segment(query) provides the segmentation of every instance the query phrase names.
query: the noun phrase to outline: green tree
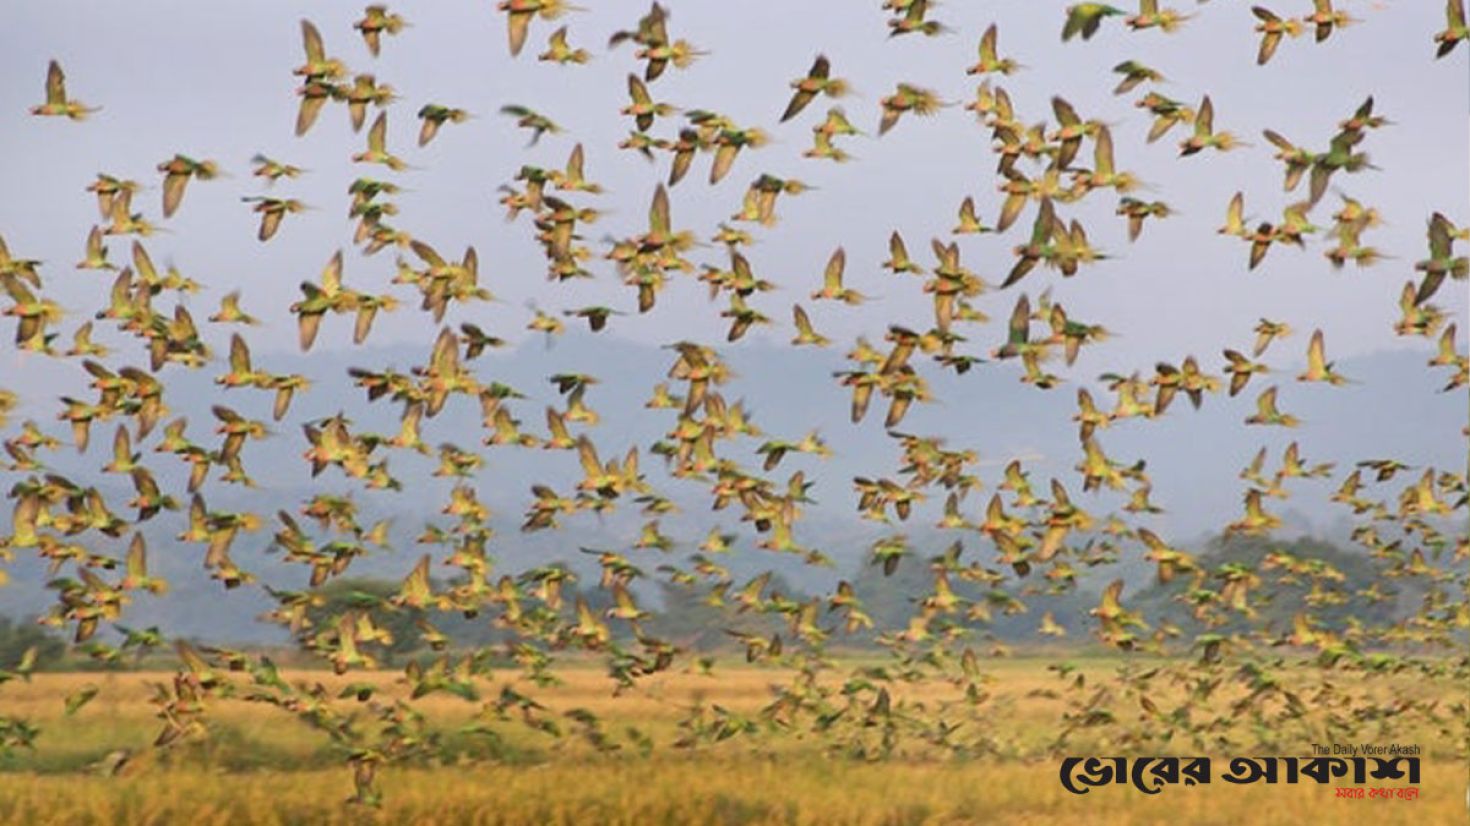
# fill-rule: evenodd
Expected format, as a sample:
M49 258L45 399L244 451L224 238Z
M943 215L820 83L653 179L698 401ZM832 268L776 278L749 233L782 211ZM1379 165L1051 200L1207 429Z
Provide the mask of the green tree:
M0 669L9 669L18 664L26 651L34 646L37 650L36 667L43 669L49 664L59 661L65 652L65 643L58 636L28 618L17 622L8 616L0 615Z

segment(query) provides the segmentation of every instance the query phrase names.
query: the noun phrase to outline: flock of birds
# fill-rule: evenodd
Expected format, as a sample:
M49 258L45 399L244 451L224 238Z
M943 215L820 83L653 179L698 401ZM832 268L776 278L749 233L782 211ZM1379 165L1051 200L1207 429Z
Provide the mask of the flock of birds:
M671 343L669 370L646 404L674 421L666 436L648 447L597 445L589 374L551 375L565 406L545 409L546 433L522 429L519 390L476 374L474 359L505 341L474 323L476 305L489 299L474 246L448 256L394 223L392 178L358 177L347 194L362 254L397 253L393 293L348 286L339 249L291 307L306 352L329 317L351 317L354 344L366 343L378 315L415 303L438 330L425 362L407 371L353 367L349 376L369 401L400 406L398 433L363 432L343 414L299 423L312 477L339 475L372 490L401 490L389 457L438 454L437 474L460 480L418 541L446 552L422 555L394 597L313 621L323 585L387 542L387 524L362 524L353 497L323 492L275 516L273 544L308 576L299 591L265 587L230 556L237 538L265 527L268 516L210 508L209 485L250 485L246 446L272 436L268 424L215 404L212 438L170 414L168 375L217 365L212 345L231 325L221 389L267 395L279 423L311 382L257 364L244 331L257 323L231 291L201 329L182 299L204 287L173 268L159 270L147 245L159 226L134 201L139 181L102 173L88 187L100 209L77 268L115 273L108 299L92 319L72 319L47 294L41 263L0 248L0 275L17 348L85 369L96 399L61 398L72 447L85 453L93 428L115 422L110 459L97 470L129 479L136 496L110 504L92 480L68 478L45 464L65 439L26 419L3 440L14 515L0 560L31 552L48 562L57 601L43 623L68 630L80 651L107 663L168 643L161 630L119 627L115 644L97 636L140 591L163 594L168 584L151 573L143 526L169 512L183 515L179 544L204 546L203 567L226 589L260 585L277 606L267 616L340 673L373 666L391 634L372 621L373 610L410 610L438 660L405 668L413 699L441 690L480 703L478 680L494 655L511 657L538 683L552 683L557 651L600 652L620 690L683 662L706 670L712 662L644 630L652 611L638 604L639 555L672 548L657 520L676 506L639 468L645 454L662 460L671 479L706 488L714 511L733 510L754 532L757 549L830 565L827 555L797 539L811 481L775 475L786 456L830 454L821 437L765 440L752 455L733 446L764 435L744 408L720 392L732 373L715 345ZM1209 567L1130 518L1157 512L1145 466L1108 457L1095 432L1125 419L1156 419L1181 392L1196 409L1218 393L1258 392L1248 425L1297 427L1263 353L1297 332L1285 321L1261 319L1252 348L1225 349L1221 375L1193 356L1141 373L1105 375L1111 406L1076 390L1080 489L1126 492L1125 514L1089 515L1058 478L1036 485L1017 459L976 517L968 496L981 488L976 452L898 430L912 405L932 401L927 370L967 371L1019 359L1022 382L1047 391L1064 383L1046 367L1108 337L1107 327L1073 318L1049 288L1035 300L1015 287L1042 268L1071 277L1108 258L1063 211L1086 198L1114 197L1131 241L1175 209L1136 197L1138 177L1116 166L1111 127L1053 96L1050 122L1027 122L1000 83L1023 66L1002 53L994 24L979 37L972 112L989 134L1002 201L991 227L967 197L950 236L1004 232L1032 213L1005 280L993 286L964 265L958 239L934 237L922 263L894 231L883 267L933 298L925 329L891 324L880 345L859 336L834 379L851 392L851 421L862 422L875 399L901 456L898 476L853 479L857 508L866 519L903 522L928 497L945 501L941 528L984 540L980 552L955 545L924 561L901 533L873 545L871 561L889 575L905 560L927 566L933 581L907 625L874 634L894 659L830 684L827 646L871 631L860 593L845 580L828 596L797 599L770 589L770 572L738 584L721 561L741 540L716 526L683 565L659 564L658 571L713 606L777 617L785 629L769 637L731 631L749 660L787 665L796 674L757 718L700 705L681 725L680 747L766 730L823 732L855 755L889 754L905 738L972 753L986 751L983 733L990 695L967 625L1025 610L1024 595L1069 591L1082 569L1140 551L1164 581L1188 576L1187 602L1208 629L1251 617L1265 580L1311 581L1322 602L1389 597L1332 592L1332 566L1276 551L1260 566ZM1465 473L1368 457L1346 472L1306 462L1294 441L1271 472L1265 448L1245 471L1244 511L1226 532L1267 536L1281 521L1266 506L1293 482L1341 476L1334 499L1360 522L1355 535L1387 577L1415 577L1428 589L1420 611L1388 628L1323 628L1305 604L1289 630L1202 634L1188 642L1198 661L1124 672L1118 686L1092 688L1059 666L1072 693L1059 744L1078 728L1118 724L1124 744L1179 731L1202 742L1225 742L1234 717L1280 722L1300 715L1303 702L1256 652L1261 642L1315 650L1323 667L1439 672L1440 661L1385 653L1386 643L1443 644L1470 622L1461 587L1470 541L1443 526L1470 503ZM657 2L629 29L611 35L609 50L631 43L639 70L628 74L624 149L669 164L650 201L646 230L592 249L584 235L600 214L580 143L560 167L521 166L500 199L513 221L524 215L544 252L550 293L605 261L634 295L635 311L596 305L535 312L526 328L554 337L574 318L594 332L652 309L671 278L696 278L719 300L731 343L772 319L756 306L777 285L758 276L744 252L754 227L773 226L779 201L810 189L798 179L754 176L737 213L710 236L723 261L691 261L699 235L675 222L669 193L706 154L711 184L756 161L767 133L712 110L684 110L658 99L657 81L705 54L673 31L669 11ZM209 698L231 696L278 705L346 746L360 804L378 801L378 766L434 749L435 735L409 701L378 698L366 682L333 696L317 682L284 680L268 656L175 642L183 667L157 690L161 748L204 732ZM583 476L570 491L534 483L522 531L552 530L576 515L639 507L650 519L632 548L597 553L611 607L603 613L561 595L576 575L563 563L495 576L488 511L472 484L486 461L480 448L575 451ZM1363 146L1387 122L1369 96L1324 147L1305 147L1267 129L1289 193L1307 189L1275 222L1247 218L1243 192L1225 206L1220 233L1238 238L1252 269L1272 250L1323 238L1331 265L1370 266L1384 257L1363 238L1383 220L1376 209L1344 194L1330 219L1312 217L1332 183L1372 168ZM393 174L409 167L388 145L388 114L400 117L393 88L333 57L316 25L302 20L296 135L306 135L328 104L343 104L367 143L350 161ZM1437 211L1428 219L1427 252L1403 287L1396 333L1438 342L1430 366L1447 372L1444 391L1464 390L1470 369L1447 314L1431 302L1445 281L1470 276L1469 232ZM844 142L862 134L836 102L849 88L825 55L792 84L780 121L798 119L819 101L835 104L813 122L808 160L847 162ZM1135 103L1151 120L1150 143L1180 127L1180 158L1244 146L1217 123L1209 95L1190 105L1149 89ZM555 737L577 732L602 749L620 746L585 710L558 719L539 702L506 686L470 728L493 736L495 720L518 719ZM1178 630L1127 608L1121 578L1104 589L1092 616L1101 642L1123 650L1164 651ZM1130 29L1176 30L1192 17L1142 0L1136 15L1098 2L1068 7L1060 39L1090 38L1116 16ZM1356 22L1324 0L1297 18L1255 6L1263 65L1285 40L1312 30L1318 43ZM219 162L177 154L159 164L164 221L183 208L188 190L221 176ZM511 641L492 650L451 653L432 613L458 612L503 629ZM502 0L512 55L571 7L560 0ZM484 444L427 443L421 429L457 399L480 407ZM877 135L942 108L936 92L904 82L879 101ZM926 0L886 0L892 37L948 32ZM70 95L61 65L51 62L37 115L82 121L97 109ZM983 354L963 346L989 320L974 299L999 289L1016 295L1003 335ZM409 25L402 16L375 4L353 25L373 58ZM845 250L836 248L808 300L857 306L867 298L844 284ZM430 101L417 110L420 148L469 120L466 110ZM291 197L243 197L258 216L260 242L307 205ZM1298 382L1346 384L1314 330ZM904 700L904 684L939 676L964 688L962 699L936 704ZM573 66L589 60L565 25L550 32L537 60ZM1119 96L1162 80L1161 71L1130 59L1117 64ZM526 105L500 110L536 141L563 128ZM1461 0L1448 0L1438 57L1469 38ZM1202 711L1222 680L1246 686L1248 698L1222 717ZM801 302L792 304L793 346L829 347ZM302 176L302 167L257 155L252 173L273 184ZM1163 710L1148 696L1170 678L1190 687L1181 706ZM189 471L182 489L164 490L151 463L178 462ZM0 722L5 745L27 745L38 732L9 716ZM135 342L148 357L94 340L94 323ZM1120 697L1140 699L1144 717L1127 721L1107 709ZM956 579L987 590L984 601L959 597ZM0 391L0 427L19 400ZM1404 698L1390 713L1435 712ZM353 706L369 709L379 726L361 726ZM29 676L30 657L0 679ZM126 238L132 247L125 263L110 254ZM1048 613L1040 632L1067 633ZM96 692L67 699L72 713ZM1341 690L1322 680L1317 699Z

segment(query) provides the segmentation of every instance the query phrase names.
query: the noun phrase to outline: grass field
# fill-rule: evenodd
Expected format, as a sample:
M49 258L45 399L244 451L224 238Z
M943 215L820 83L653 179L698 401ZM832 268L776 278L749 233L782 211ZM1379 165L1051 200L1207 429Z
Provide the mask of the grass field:
M481 703L437 693L414 702L443 738L437 758L390 765L380 772L381 809L343 804L354 792L352 773L328 737L270 705L228 699L210 703L209 735L158 751L149 747L160 728L148 683L167 679L167 673L41 674L0 687L0 713L27 718L42 731L33 749L20 749L0 765L0 824L132 824L531 823L602 824L695 823L1317 823L1464 823L1467 771L1452 739L1430 727L1387 726L1390 735L1364 728L1355 742L1418 743L1424 749L1419 800L1337 800L1331 784L1235 785L1217 782L1201 787L1168 787L1152 797L1127 786L1101 787L1079 798L1060 787L1057 758L1040 748L1069 701L1061 680L1038 660L1016 659L989 664L987 715L975 720L1013 756L957 759L941 750L902 747L886 760L859 760L832 753L810 734L747 735L692 749L670 749L685 711L695 701L754 716L789 674L757 668L717 668L713 676L678 673L654 676L615 699L607 676L591 668L566 669L562 687L538 689L517 683L513 671L482 680ZM460 733L504 683L534 694L553 719L576 707L593 711L618 751L601 753L581 736L551 737L514 721L494 724L493 742ZM333 694L350 681L375 683L381 701L405 692L395 671L337 677L327 672L289 672L289 681L321 682ZM909 685L895 702L935 705L960 693L951 683ZM1425 696L1436 689L1415 680L1384 678L1370 687L1389 696ZM1068 754L1113 753L1106 733L1075 739ZM101 689L95 700L69 716L62 698L89 684ZM1294 745L1235 753L1306 754L1312 734ZM115 776L97 767L122 749L131 757ZM1085 661L1079 671L1097 682L1113 663ZM623 734L633 725L654 744L642 750ZM1185 742L1155 752L1201 754ZM1445 706L1458 700L1446 686Z

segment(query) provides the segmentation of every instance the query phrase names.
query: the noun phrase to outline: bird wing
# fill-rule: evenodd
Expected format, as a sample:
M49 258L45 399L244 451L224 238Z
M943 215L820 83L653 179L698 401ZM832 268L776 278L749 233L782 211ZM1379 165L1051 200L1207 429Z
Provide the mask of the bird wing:
M46 84L46 91L47 103L57 105L66 103L65 82L64 73L57 61L53 60L49 62Z
M584 435L578 438L577 446L580 464L589 479L594 479L603 474L603 468L600 462L594 444Z
M630 96L635 105L644 106L650 105L652 102L645 84L635 74L629 74L627 83Z
M320 34L316 27L309 20L302 20L301 25L304 49L309 63L323 62L325 58L324 45Z
M1205 95L1196 116L1195 123L1195 134L1199 137L1208 137L1212 135L1213 129L1213 105L1209 96Z
M367 139L368 148L370 152L382 153L386 152L386 111L378 115L370 129Z
M1319 329L1314 332L1310 341L1307 355L1308 361L1308 373L1319 374L1325 370L1325 344L1323 332Z
M1431 257L1436 259L1447 258L1451 255L1452 237L1449 221L1443 214L1437 212L1432 216L1428 232L1428 236Z
M670 207L667 192L663 186L659 185L655 192L650 206L649 217L650 233L667 233L671 230Z
M507 27L509 48L512 56L518 56L527 38L530 23L533 16L532 12L513 11L508 14Z
M430 245L420 240L413 240L410 244L411 249L427 264L433 268L442 268L448 266L440 254Z
M242 336L237 333L232 335L230 349L230 367L232 372L251 373L251 359L248 346Z
M170 173L165 176L163 184L163 212L165 217L170 217L176 210L181 202L189 178L188 174Z
M1273 386L1262 392L1257 401L1257 409L1259 414L1264 417L1271 417L1277 415L1276 402L1277 388Z
M824 271L824 288L830 291L842 291L842 279L845 266L845 250L839 246L832 255Z
M998 29L996 24L992 23L983 34L978 46L980 61L984 63L994 63L997 59L997 51L996 46Z
M1059 96L1052 97L1052 107L1055 115L1060 125L1064 127L1070 127L1079 125L1082 122L1072 105Z
M1095 147L1094 157L1095 161L1094 175L1098 177L1111 177L1115 171L1113 146L1110 129L1104 125L1099 127L1094 139Z
M1008 341L1013 344L1023 344L1027 342L1029 336L1030 318L1031 313L1029 299L1027 295L1023 293L1018 300L1013 310L1008 327Z

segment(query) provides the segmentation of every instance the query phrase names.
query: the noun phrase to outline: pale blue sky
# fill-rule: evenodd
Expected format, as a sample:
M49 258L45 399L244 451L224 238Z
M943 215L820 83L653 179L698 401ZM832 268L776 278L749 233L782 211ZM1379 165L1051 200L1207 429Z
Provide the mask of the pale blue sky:
M1430 37L1444 24L1441 3L1344 4L1361 21L1317 45L1309 36L1285 42L1269 67L1255 67L1254 19L1243 3L1182 4L1197 15L1177 33L1129 32L1114 19L1090 42L1059 43L1063 3L947 3L932 13L959 33L890 39L877 2L672 3L671 32L710 52L685 71L671 69L652 87L656 98L686 108L712 108L773 133L774 143L744 155L720 186L707 185L707 155L673 192L675 222L704 236L738 208L745 186L760 172L800 178L818 190L780 202L775 230L754 229L760 242L747 253L757 272L783 288L754 301L781 325L765 335L789 339L789 304L800 299L821 329L841 342L894 321L925 326L930 310L916 280L897 280L878 269L890 229L902 229L912 252L927 262L930 236L946 237L962 196L976 195L982 218L993 224L1000 202L986 130L957 104L931 119L908 118L878 140L878 100L902 80L929 87L956 104L970 100L976 82L964 74L985 24L1000 22L1000 49L1027 67L1002 83L1027 123L1050 118L1049 96L1064 95L1083 114L1112 122L1119 166L1136 172L1181 214L1150 225L1132 246L1106 192L1062 212L1084 220L1095 243L1113 257L1069 280L1041 270L1020 286L1034 295L1049 283L1075 317L1106 324L1121 336L1083 357L1081 375L1195 352L1214 361L1222 344L1243 345L1262 314L1325 330L1333 356L1394 347L1395 297L1425 251L1424 222L1435 208L1467 222L1466 50L1436 62ZM631 233L644 221L649 195L668 167L614 147L632 125L619 114L634 48L605 49L609 32L631 26L648 7L640 2L598 3L553 23L537 20L519 60L507 54L504 18L487 2L396 3L413 24L372 59L350 24L361 14L358 3L120 3L19 1L8 7L9 44L0 54L0 170L12 196L0 203L0 231L16 253L46 260L49 289L73 311L90 311L103 299L103 275L73 271L96 206L83 188L99 170L149 183L138 205L158 219L158 162L177 152L219 160L232 178L192 185L182 208L148 249L211 287L193 303L211 309L228 284L244 288L246 308L272 321L254 340L260 350L294 346L285 309L336 248L351 246L345 189L354 176L385 171L347 162L364 144L333 105L303 140L292 135L302 15L315 20L332 54L394 86L403 99L390 109L390 146L421 169L392 177L407 188L396 223L448 253L477 245L487 285L503 302L472 314L512 340L526 338L527 299L550 308L604 303L631 310L634 296L605 264L594 264L597 281L549 286L528 217L507 225L494 190L526 162L559 167L576 141L586 144L588 174L610 192L581 202L608 211L587 239ZM1319 149L1368 93L1395 125L1372 133L1363 145L1381 170L1336 178L1336 186L1381 210L1388 224L1364 238L1393 257L1370 269L1331 270L1317 240L1304 251L1277 248L1256 272L1246 273L1244 244L1215 234L1232 192L1244 188L1248 213L1269 221L1305 190L1286 196L1263 126ZM1193 105L1207 91L1215 102L1217 128L1235 131L1253 146L1232 153L1176 158L1182 127L1152 146L1142 142L1149 120L1130 104L1141 92L1114 98L1109 67L1125 58L1141 59L1167 74L1161 92ZM846 144L859 160L842 166L799 157L829 101L778 127L791 79L802 74L819 51L857 90L843 105L867 135ZM707 304L702 284L672 284L650 316L614 319L611 333L649 342L708 337L723 304ZM247 161L258 150L312 170L273 189L318 208L289 218L274 241L254 240L255 217L238 198L263 191ZM31 117L50 56L62 60L72 95L104 110L83 125ZM966 264L994 283L1002 280L1030 223L1030 211L1007 235L962 238ZM806 301L836 245L847 247L850 285L882 299L856 310ZM425 150L414 147L417 107L431 100L470 109L479 118L447 129ZM560 67L535 61L550 31L562 22L596 57L585 67ZM496 111L506 102L534 105L568 129L526 150L527 135ZM349 250L347 283L381 291L394 270L391 251L367 259ZM424 316L404 309L381 321L372 343L429 340ZM976 302L999 321L1014 303L1014 289ZM991 347L1004 335L1000 323L972 332L972 352ZM1466 290L1454 283L1436 301L1463 317ZM345 324L328 324L319 346L346 345ZM693 258L725 266L725 252L711 245ZM1313 216L1324 225L1339 202L1330 194ZM114 259L125 259L128 244L112 241Z

